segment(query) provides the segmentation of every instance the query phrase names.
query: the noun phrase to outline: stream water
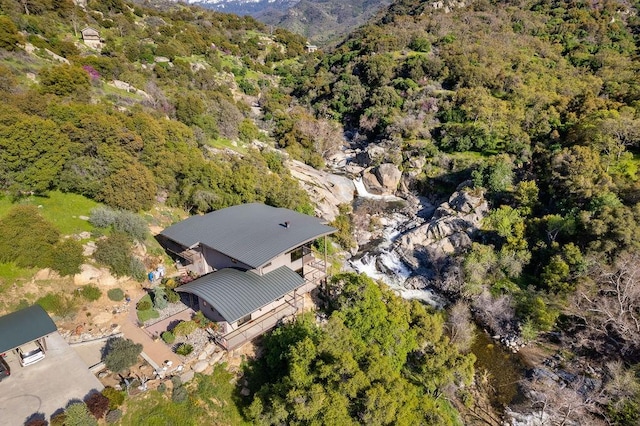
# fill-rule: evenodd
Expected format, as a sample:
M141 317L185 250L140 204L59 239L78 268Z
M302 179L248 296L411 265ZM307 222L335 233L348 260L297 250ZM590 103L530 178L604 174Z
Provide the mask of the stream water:
M485 370L488 374L488 381L493 391L488 396L492 405L499 410L503 410L505 406L517 401L522 396L519 390L518 383L523 376L525 367L519 355L506 350L499 344L493 341L489 335L483 331L478 329L472 346L471 351L476 357L475 369L481 377Z

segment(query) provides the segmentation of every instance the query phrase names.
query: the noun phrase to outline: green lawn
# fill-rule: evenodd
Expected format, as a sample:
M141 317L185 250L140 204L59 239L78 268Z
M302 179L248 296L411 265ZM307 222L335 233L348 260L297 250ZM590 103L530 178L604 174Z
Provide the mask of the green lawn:
M40 212L46 219L52 222L63 235L68 235L84 231L91 231L93 228L89 222L80 218L80 216L88 217L92 209L100 204L83 196L75 194L52 191L46 196L31 196L27 198L19 200L18 203L30 204L40 206ZM0 217L4 216L11 208L14 204L10 198L6 196L0 198Z
M171 390L163 394L153 390L133 397L126 402L126 413L118 424L125 425L163 426L168 425L184 426L193 425L229 425L240 426L249 424L242 416L234 400L235 386L230 382L232 375L226 371L224 365L218 365L210 376L197 374L193 381L186 385L189 391L189 397L185 402L176 403L171 400Z

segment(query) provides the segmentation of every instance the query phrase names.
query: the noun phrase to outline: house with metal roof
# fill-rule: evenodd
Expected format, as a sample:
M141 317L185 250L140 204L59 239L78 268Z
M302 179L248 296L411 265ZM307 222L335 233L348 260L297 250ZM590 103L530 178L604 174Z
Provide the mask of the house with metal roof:
M159 234L158 239L168 252L189 271L198 276L194 281L179 287L175 290L197 297L198 307L208 318L217 323L219 332L219 341L226 349L232 349L271 329L285 317L293 315L303 307L304 296L326 279L326 254L319 255L313 254L312 245L318 238L323 238L337 231L319 219L287 209L268 206L263 204L252 203L226 208L203 215L191 217L167 228Z

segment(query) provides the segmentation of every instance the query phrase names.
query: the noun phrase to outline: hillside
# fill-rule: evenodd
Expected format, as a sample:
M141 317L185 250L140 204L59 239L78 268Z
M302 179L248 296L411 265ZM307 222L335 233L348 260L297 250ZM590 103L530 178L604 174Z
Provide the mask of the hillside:
M189 214L199 214L242 203L259 202L312 214L316 208L286 167L286 158L321 169L331 155L342 150L343 138L339 124L299 104L283 83L315 56L305 51L306 39L281 29L269 31L258 21L177 4L160 11L117 0L76 5L70 1L53 2L3 0L0 20L0 188L2 192L0 270L0 309L8 313L37 302L63 327L65 336L104 336L124 325L137 329L181 297L169 287L194 279L187 274L165 279L148 291L147 274L164 263L173 274L172 262L150 234ZM119 340L102 353L105 363L114 352L118 361L100 378L124 388L153 376L153 387L133 386L126 393L110 388L90 402L61 407L62 415L44 421L91 424L105 416L116 423L125 410L121 424L140 423L137 419L170 418L181 424L202 424L214 417L224 422L293 423L311 418L321 422L329 410L339 424L401 416L413 424L427 418L454 424L460 416L452 401L440 395L445 390L455 400L455 390L472 383L474 358L449 345L442 314L407 301L362 275L342 274L334 282L335 288L321 317L312 316L282 326L271 337L264 356L234 364L221 378L232 387L215 384L216 376L191 375L191 383L156 376L138 355L145 342ZM147 336L148 343L187 357L195 348L189 344L166 345ZM337 219L342 241L348 241L350 229L346 210ZM311 412L290 398L292 394L314 395ZM332 242L329 249L339 270L339 244ZM300 382L304 364L317 366ZM43 413L33 413L28 423L39 422ZM203 330L203 346L214 347ZM199 325L188 320L190 332ZM349 379L339 370L347 366ZM141 335L126 330L125 337ZM110 397L118 402L103 404Z
M322 116L338 119L351 135L351 147L364 151L354 159L363 167L391 162L402 170L405 187L430 199L436 206L464 187L488 199L490 210L477 232L469 233L447 256L431 251L426 242L443 237L442 210L435 212L432 228L424 227L406 237L417 252L408 254L409 263L418 263L427 283L470 307L475 318L495 335L517 334L522 342L538 341L547 345L546 362L554 368L555 380L543 380L547 368L537 364L533 379L522 383L523 392L530 400L517 409L528 411L543 403L550 405L548 423L567 414L577 424L597 424L603 416L616 424L632 424L638 420L631 407L638 402L637 381L631 394L622 395L611 381L621 378L611 362L633 365L640 359L637 319L637 262L640 189L637 171L640 148L639 30L638 2L618 1L596 2L523 1L427 2L399 0L374 19L348 36L339 46L287 78L293 94ZM577 383L588 378L592 390L588 392ZM585 365L599 366L586 372Z
M45 267L71 277L85 260L113 269L118 274L144 279L144 257L162 256L143 226L171 223L175 214L197 214L254 201L313 214L316 206L287 169L286 157L319 170L338 164L375 187L382 168L396 173L388 192L433 206L413 212L416 222L399 224L393 246L405 249L403 260L414 267L412 284L436 290L451 303L437 312L415 301L408 303L362 276L339 273L317 321L306 319L281 328L265 339L265 356L247 366L247 387L237 412L257 423L389 423L404 418L408 424L500 424L508 415L514 425L538 418L542 424L627 425L640 422L639 331L640 167L640 22L638 1L477 0L473 2L398 0L325 52L306 53L307 38L254 20L178 4L161 11L117 0L87 3L0 0L0 148L1 230L7 237L0 252L2 307L6 312L45 297L32 282L22 301L15 297L22 279ZM491 407L487 402L495 392L490 374L474 370L470 348L474 333L471 320L514 350L522 347L529 374L518 379L518 398ZM371 202L337 206L335 249L344 257L370 247L397 207ZM326 22L332 35L341 24L327 8L350 22L372 4L353 3L353 8L303 0L299 5ZM49 214L46 199L76 201L75 217L100 204L95 225ZM198 400L199 389L189 388L195 424L216 409L213 402ZM82 253L82 244L66 236L89 231L89 242L106 241L98 257ZM163 400L155 405L187 415L187 406ZM82 29L97 30L95 41L82 42ZM459 238L454 245L442 244L453 230ZM60 289L73 292L73 283L66 279Z

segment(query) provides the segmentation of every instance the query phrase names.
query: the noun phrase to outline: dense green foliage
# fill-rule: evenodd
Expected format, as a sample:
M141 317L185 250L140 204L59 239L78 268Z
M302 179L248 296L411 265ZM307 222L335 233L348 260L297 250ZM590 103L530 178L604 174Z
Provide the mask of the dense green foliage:
M442 395L446 388L470 383L473 373L473 356L459 354L443 334L443 320L438 314L429 314L419 302L408 303L363 275L341 274L333 278L332 283L336 296L332 301L332 312L326 325L319 327L307 316L280 328L264 338L264 353L252 367L249 377L256 394L246 414L257 424L295 424L304 423L327 424L459 424L455 412Z
M60 240L60 235L54 225L44 219L36 207L29 205L16 205L6 215L0 218L0 233L3 237L0 241L0 262L11 262L20 267L35 267L44 268L49 267L64 275L72 275L79 272L84 259L82 252L82 246L79 242L70 239Z
M481 1L446 12L422 1L402 0L354 33L331 53L282 70L283 83L289 86L293 94L324 116L333 116L350 129L386 149L382 161L393 162L411 172L413 189L431 197L447 196L462 182L470 179L477 190L484 190L492 210L461 266L465 276L458 288L447 286L453 297L473 300L486 292L495 300L505 298L518 317L505 316L493 322L519 321L533 331L551 331L560 317L568 330L575 326L588 338L607 336L631 360L636 359L640 349L629 334L606 331L605 316L596 307L617 294L597 291L598 265L617 265L619 257L639 249L640 193L636 159L640 151L640 100L637 4L617 2ZM598 325L599 332L589 332L584 323ZM417 160L426 165L421 169L412 169ZM625 273L614 266L609 273ZM482 312L488 304L478 303Z
M3 4L3 31L0 35L0 48L5 52L0 69L3 104L0 108L0 172L0 188L18 195L31 192L42 193L54 189L82 194L116 208L134 211L148 210L159 196L170 204L195 212L204 212L244 202L256 201L310 212L307 197L284 168L275 173L270 171L258 149L247 149L242 157L211 148L217 144L267 138L259 129L269 126L266 122L257 127L250 119L250 111L246 104L236 100L230 86L254 96L274 82L273 70L263 64L269 53L284 50L289 58L304 51L304 40L280 30L267 42L258 39L263 26L250 18L241 18L179 6L172 14L122 6L105 8L98 2L93 2L85 9L69 3L64 14L58 6L44 2L29 2L30 15L25 15L25 3L7 0ZM105 43L100 52L72 43L74 28L88 24L100 31ZM20 77L25 70L14 64L22 61L19 30L27 34L28 42L37 48L31 64L25 66L37 75L37 84L28 85ZM129 92L108 85L114 78L136 87ZM45 49L63 57L70 63L52 65ZM155 62L157 57L167 57L172 63Z
M119 288L112 288L107 291L107 295L110 300L117 302L119 302L123 300L125 295L123 290Z
M68 406L65 410L65 419L64 424L70 426L97 426L97 420L92 416L84 402L74 402Z
M105 366L110 370L114 372L121 372L134 365L137 361L139 356L142 351L142 345L134 342L128 339L118 337L108 340L105 349L105 354L104 358Z
M144 265L142 265L140 260L132 254L132 244L126 234L115 232L110 235L101 239L96 242L96 250L93 257L99 262L109 267L110 271L116 276L130 276L136 279L140 280L144 279L145 273Z

